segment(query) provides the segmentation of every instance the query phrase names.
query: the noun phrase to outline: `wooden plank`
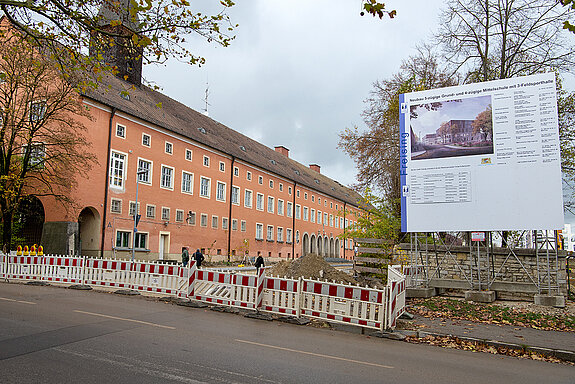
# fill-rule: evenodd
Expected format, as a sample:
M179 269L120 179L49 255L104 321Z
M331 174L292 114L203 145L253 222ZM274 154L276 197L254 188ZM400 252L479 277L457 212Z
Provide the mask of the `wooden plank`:
M354 259L356 263L368 263L389 264L389 259L372 257L368 257L356 256Z
M381 239L369 238L354 238L354 242L359 243L381 244L392 244L394 243L390 240Z
M355 266L354 269L355 270L359 272L364 272L381 274L383 271L381 269L368 267L359 266Z
M391 254L392 252L391 250L383 248L374 248L362 247L358 247L358 252L359 254L363 253L380 254Z

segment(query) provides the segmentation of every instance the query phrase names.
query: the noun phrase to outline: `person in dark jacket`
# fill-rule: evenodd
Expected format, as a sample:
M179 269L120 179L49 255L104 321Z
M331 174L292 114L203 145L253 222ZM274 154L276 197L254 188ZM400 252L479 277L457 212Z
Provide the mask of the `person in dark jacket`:
M201 263L204 261L204 257L202 253L201 253L199 249L197 249L193 256L196 262L197 267L199 268L201 267Z
M189 261L189 252L187 247L182 247L182 263L184 267L186 267Z
M259 274L259 269L265 266L263 256L262 258L261 253L257 258L255 264L256 269Z

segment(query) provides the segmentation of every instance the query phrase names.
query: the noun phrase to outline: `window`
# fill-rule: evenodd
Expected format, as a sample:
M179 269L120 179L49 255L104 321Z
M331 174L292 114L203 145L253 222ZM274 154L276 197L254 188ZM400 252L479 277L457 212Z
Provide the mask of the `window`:
M188 211L188 214L186 220L189 225L196 225L196 213L192 211Z
M138 182L148 184L152 183L151 182L151 178L152 164L151 162L144 159L138 159Z
M124 184L124 173L125 169L126 155L118 152L112 151L111 155L110 172L110 186L113 187L123 188Z
M304 221L308 221L308 207L303 207L303 219Z
M245 189L244 200L244 206L247 208L252 208L252 192L253 191Z
M182 210L177 209L176 212L176 216L175 221L180 223L184 221L184 211Z
M210 197L210 179L203 177L201 177L200 182L200 196L208 198Z
M113 213L121 213L121 206L122 200L112 198L111 201L110 207L110 211Z
M185 152L185 159L189 161L192 161L192 150L188 149L186 149Z
M263 240L263 224L257 223L256 224L256 236L255 234L256 240Z
M238 167L234 167L234 175L235 177L239 177L239 169Z
M29 154L29 158L28 163L31 168L43 168L43 163L46 157L46 152L44 143L33 143L29 146L27 145L23 147L23 156L25 156L27 151Z
M316 216L316 213L315 209L312 208L310 211L310 222L315 223L316 219L315 214Z
M326 227L328 224L328 213L324 213L323 222L323 223Z
M284 215L284 201L280 199L278 199L278 203L277 212L278 215Z
M277 242L283 242L283 228L279 227L277 229Z
M207 156L203 156L203 165L207 167L209 167L210 163L210 158Z
M208 218L207 214L201 214L201 218L200 225L203 227L207 227L208 219Z
M117 231L116 240L116 248L130 248L130 238L131 232L125 231Z
M267 236L266 240L269 241L273 241L274 239L274 227L270 225L268 225L267 228Z
M311 201L314 202L315 202L315 197L313 194L311 197Z
M227 230L228 228L228 219L229 218L226 217L222 218L222 228L223 230Z
M297 190L296 193L296 197L299 198L300 196L300 190Z
M44 119L47 107L45 101L36 101L31 103L30 108L30 121L33 122L37 122L43 119Z
M193 192L192 185L193 187L193 174L183 171L182 174L182 178L181 191L184 193L192 194Z
M330 202L330 208L333 209L333 202ZM337 210L337 205L336 208Z
M165 144L165 153L170 154L174 153L173 152L173 147L172 143L166 141Z
M343 230L344 226L344 220L342 216L340 219L340 228L342 228Z
M173 189L173 168L171 167L166 166L162 165L161 170L161 185L160 183L161 188L172 189Z
M171 220L170 219L170 208L166 207L162 207L162 220L167 221Z
M151 219L155 218L155 213L156 207L153 205L146 205L146 217Z
M264 195L260 193L257 193L256 202L256 209L262 211L263 211L264 207L264 201L263 203L264 197Z
M246 179L249 181L253 180L252 179L252 173L248 171L246 174Z
M272 190L274 186L274 184L273 180L270 180L269 182L269 186Z
M324 206L327 207L327 200L324 199Z
M212 227L213 229L217 229L218 227L218 216L212 216Z
M148 147L152 146L151 145L151 136L148 134L143 133L142 136L142 145Z
M239 205L239 200L240 188L235 186L232 187L231 196L231 200L232 204Z
M126 136L126 127L122 125L118 124L116 126L116 136L121 138L125 138Z
M258 184L262 185L263 183L263 178L264 177L260 176L258 178Z
M292 230L289 228L287 228L286 231L286 241L287 243L291 243L292 241Z
M236 219L232 219L232 229L233 231L237 231L238 227L238 220Z
M335 228L339 228L339 219L336 215L334 223L335 224Z
M240 228L242 232L246 232L246 221L244 220L242 220L240 226Z
M136 203L132 201L130 201L129 204L129 216L133 216L132 217L136 214ZM140 210L140 204L138 201L138 214Z
M282 192L283 190L283 184L281 183L279 183L279 191Z
M223 162L219 162L219 169L221 172L225 172L225 163Z
M144 250L147 249L148 235L147 233L137 232L135 234L135 248Z
M286 209L286 213L287 217L292 217L293 204L291 202L287 202Z
M225 201L226 197L226 184L222 182L218 181L217 183L216 196L216 200L221 201Z
M304 194L304 199L307 200L308 198L308 194L306 191Z
M318 197L318 204L322 205L321 204L321 197Z
M322 224L322 215L321 211L318 210L317 213L317 224Z
M288 187L288 194L291 195L292 193L292 187Z
M298 204L296 204L295 209L295 218L299 220L301 217L301 206Z
M273 213L274 211L274 198L270 196L268 196L268 200L267 209L268 213Z

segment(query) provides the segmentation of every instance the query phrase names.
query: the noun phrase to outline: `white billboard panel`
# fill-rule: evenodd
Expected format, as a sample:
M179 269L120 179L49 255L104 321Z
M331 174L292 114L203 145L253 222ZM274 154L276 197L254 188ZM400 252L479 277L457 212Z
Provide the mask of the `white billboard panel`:
M409 232L563 229L563 206L555 75L550 73L411 93L400 95L400 155L402 194L402 231Z

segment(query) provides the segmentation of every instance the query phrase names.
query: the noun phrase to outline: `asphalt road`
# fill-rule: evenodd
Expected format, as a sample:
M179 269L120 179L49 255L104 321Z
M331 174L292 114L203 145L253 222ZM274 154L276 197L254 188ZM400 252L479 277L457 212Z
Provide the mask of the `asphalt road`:
M142 297L129 297L93 291L77 291L53 287L41 287L0 283L0 383L321 383L507 383L575 383L575 368L571 366L406 343L351 333L251 319L232 314L177 306Z

